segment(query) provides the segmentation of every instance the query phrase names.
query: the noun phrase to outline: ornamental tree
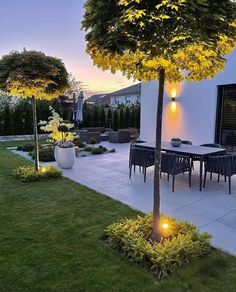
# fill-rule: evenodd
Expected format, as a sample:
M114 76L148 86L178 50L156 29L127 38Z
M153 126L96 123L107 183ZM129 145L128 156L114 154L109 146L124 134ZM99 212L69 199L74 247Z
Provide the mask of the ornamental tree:
M153 230L152 239L160 242L160 166L163 98L165 81L180 81L184 80L199 81L203 79L212 78L220 71L224 69L226 62L224 56L229 53L235 48L236 26L236 10L234 1L225 0L118 0L88 0L85 4L85 12L82 26L86 32L87 50L96 65L103 70L109 70L113 73L120 71L128 78L138 79L142 81L159 80L159 87L156 126L156 145L154 187Z
M38 171L39 169L38 138L37 125L36 100L39 99L51 100L63 94L68 87L68 74L66 69L61 60L50 56L46 56L44 53L35 51L28 51L24 50L23 52L14 51L7 55L3 56L0 60L0 89L5 92L13 96L17 96L21 98L31 98L33 114L33 123L35 146L35 170Z

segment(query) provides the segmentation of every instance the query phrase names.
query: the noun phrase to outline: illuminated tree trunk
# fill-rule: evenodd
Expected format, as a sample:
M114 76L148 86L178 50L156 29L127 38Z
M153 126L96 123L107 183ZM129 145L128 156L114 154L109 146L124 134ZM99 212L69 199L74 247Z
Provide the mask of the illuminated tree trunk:
M34 134L35 150L34 148L35 156L35 170L38 171L39 169L39 153L38 144L38 140L37 119L36 102L36 100L34 96L32 98L32 102L33 118L33 128Z
M154 179L154 195L153 218L153 235L152 237L154 241L159 242L160 242L161 238L160 214L160 182L161 160L161 150L162 128L162 124L163 102L164 91L165 79L165 71L162 67L159 72L159 84L158 101L157 105L156 126L156 133L155 156Z

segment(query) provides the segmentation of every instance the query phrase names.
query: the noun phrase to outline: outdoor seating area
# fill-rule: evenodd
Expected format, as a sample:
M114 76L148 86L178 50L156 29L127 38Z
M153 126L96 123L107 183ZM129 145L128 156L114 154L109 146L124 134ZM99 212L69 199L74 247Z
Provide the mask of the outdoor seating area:
M88 143L91 138L96 140L98 144L102 141L108 141L111 143L128 143L132 140L130 139L135 139L137 138L139 134L138 130L134 128L124 129L119 129L118 131L114 131L111 129L103 127L87 127L76 131L78 135L79 135L82 142Z
M188 172L189 187L191 187L191 174L194 169L194 162L199 162L199 190L202 191L203 185L205 188L207 173L208 171L212 180L212 173L218 174L218 183L220 180L220 176L224 176L225 180L228 179L229 185L229 194L231 194L231 178L236 172L236 154L226 154L226 149L222 148L219 144L203 144L198 146L190 144L188 140L188 143L182 143L182 147L174 147L168 142L162 142L161 150L163 151L161 159L161 172L167 174L168 182L170 174L172 177L172 190L174 193L175 175L182 173ZM130 170L133 165L146 165L142 160L148 161L148 154L155 150L154 142L145 142L136 144L134 140L130 149ZM135 163L132 164L132 158L133 154L135 158ZM204 186L203 183L203 174L205 170L204 181ZM154 165L154 158L151 163L150 165ZM144 173L146 178L145 170L144 166ZM139 153L138 157L135 153Z
M236 249L235 245L236 237L236 226L235 222L236 214L235 208L236 204L236 176L232 176L231 182L232 188L232 195L228 196L228 184L224 182L224 177L220 176L220 183L218 183L218 175L213 173L213 178L207 182L206 188L199 192L199 183L200 163L196 161L194 169L191 172L191 189L188 185L188 171L184 176L181 172L175 179L175 193L172 192L172 181L167 181L167 174L162 174L161 185L162 194L161 199L162 212L178 219L187 220L199 226L200 230L210 232L213 236L212 242L214 246L222 249L236 255ZM132 173L131 178L129 178L129 167L130 143L116 144L116 152L102 156L92 157L88 157L85 159L77 159L73 169L63 171L65 176L79 183L104 194L129 206L145 213L151 212L153 207L153 184L154 166L147 167L146 172L146 183L144 183L144 173L139 171L139 166L136 167L136 171ZM108 148L113 147L108 141L101 144ZM231 238L227 242L225 238Z

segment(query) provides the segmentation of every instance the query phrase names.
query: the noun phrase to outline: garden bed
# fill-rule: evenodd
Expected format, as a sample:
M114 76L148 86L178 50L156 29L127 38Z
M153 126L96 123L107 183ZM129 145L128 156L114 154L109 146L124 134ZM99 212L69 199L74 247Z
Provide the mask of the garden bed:
M105 230L107 244L124 255L131 261L136 264L138 264L150 270L159 280L164 278L189 262L194 259L208 254L210 251L210 242L211 236L207 233L200 233L195 225L184 221L177 221L173 218L165 216L161 216L161 227L162 237L160 243L153 242L149 239L152 231L152 215L147 215L129 219L123 219L111 225Z
M93 155L97 155L110 153L114 153L116 149L106 149L106 148L102 146L94 147L91 145L87 145L82 148L76 147L76 158L80 158L87 157ZM8 150L10 150L14 153L19 155L24 158L30 161L34 161L34 153L33 151L34 147L32 143L28 143L18 147L8 147ZM39 161L42 162L51 162L55 161L54 154L54 146L51 144L41 144L39 148Z

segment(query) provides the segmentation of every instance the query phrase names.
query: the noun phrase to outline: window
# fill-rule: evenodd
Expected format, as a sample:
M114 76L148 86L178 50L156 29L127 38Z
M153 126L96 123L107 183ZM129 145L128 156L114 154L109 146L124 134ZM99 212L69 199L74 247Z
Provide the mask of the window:
M236 84L231 84L233 85L228 85L218 86L218 102L217 106L216 125L215 141L228 149L232 151L236 151Z

